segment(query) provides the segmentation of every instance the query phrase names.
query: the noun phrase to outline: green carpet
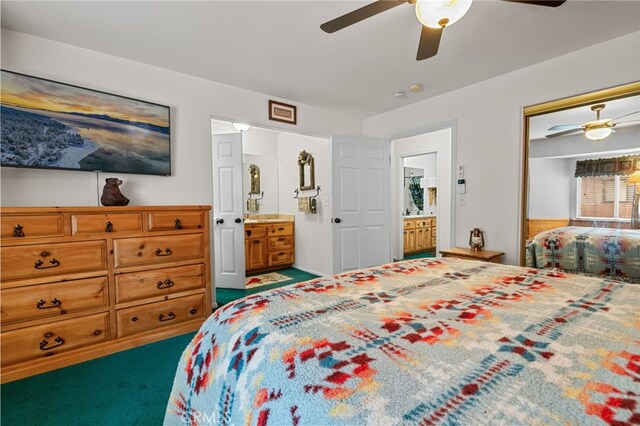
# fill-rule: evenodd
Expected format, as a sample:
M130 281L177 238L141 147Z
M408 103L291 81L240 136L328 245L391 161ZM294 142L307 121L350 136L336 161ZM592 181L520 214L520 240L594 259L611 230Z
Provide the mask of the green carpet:
M417 253L409 255L405 255L403 260L407 260L424 258L428 258L435 257L435 255L433 251L429 251L425 252Z
M61 425L161 425L179 358L195 333L189 333L172 338L13 382L0 386L1 400L0 424L9 426L18 425ZM217 289L217 298L219 306L249 294L315 278L314 275L294 269L287 269L277 272L289 276L291 280L257 288L249 291Z
M269 285L263 286L248 290L227 289L221 288L216 288L216 296L218 307L220 307L230 302L251 294L253 294L270 289L279 287L316 278L318 276L293 268L286 269L275 271L278 273L292 278L289 280Z
M183 335L35 376L5 384L0 387L2 403L1 420L2 425L161 425L180 356L195 333Z

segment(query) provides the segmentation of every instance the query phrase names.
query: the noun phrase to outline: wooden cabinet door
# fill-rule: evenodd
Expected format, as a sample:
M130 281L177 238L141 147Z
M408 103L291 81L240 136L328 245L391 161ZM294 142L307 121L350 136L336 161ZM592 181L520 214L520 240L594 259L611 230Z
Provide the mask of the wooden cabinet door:
M415 250L417 251L421 251L425 249L426 242L425 237L426 229L422 228L417 228L415 232Z
M268 266L267 259L267 249L266 238L260 238L258 239L247 239L248 249L248 255L246 261L246 270L252 270L264 268Z
M404 248L403 252L406 253L411 253L416 251L416 230L414 229L404 230Z

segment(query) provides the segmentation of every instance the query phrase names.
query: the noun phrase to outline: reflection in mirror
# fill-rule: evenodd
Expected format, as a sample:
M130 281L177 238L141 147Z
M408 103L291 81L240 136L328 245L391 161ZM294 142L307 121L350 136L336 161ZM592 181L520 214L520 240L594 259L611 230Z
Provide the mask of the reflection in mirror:
M403 199L402 214L405 216L435 216L437 207L437 153L428 153L409 157L403 158L404 170Z
M525 108L525 118L528 131L525 143L525 168L523 211L523 243L521 263L531 267L551 267L576 272L599 273L589 270L595 259L609 259L620 271L626 267L620 266L628 254L622 249L613 254L593 252L590 247L607 246L602 242L614 237L625 247L640 245L640 237L638 215L638 187L634 182L633 174L640 171L640 87L637 83L629 91L615 88L573 98ZM572 251L574 246L583 248Z
M299 189L302 191L315 189L315 179L314 160L313 156L309 153L303 149L299 154L297 162L299 169Z

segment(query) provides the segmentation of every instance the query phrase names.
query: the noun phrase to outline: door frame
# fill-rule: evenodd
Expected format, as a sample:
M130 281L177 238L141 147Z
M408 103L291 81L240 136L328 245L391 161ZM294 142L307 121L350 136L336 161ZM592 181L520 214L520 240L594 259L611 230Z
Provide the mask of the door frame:
M439 162L441 154L439 149L424 149L398 154L395 143L399 140L428 134L444 130L450 129L451 170L450 181L451 185L450 222L450 232L449 239L451 246L455 246L456 238L456 196L455 173L457 161L457 119L396 133L389 136L391 140L391 154L394 159L391 164L395 166L395 172L391 169L392 187L396 192L395 197L396 207L402 206L402 180L398 178L404 166L403 161L404 157L409 157L436 152L438 156L438 170L440 170ZM403 249L403 217L398 208L392 208L391 217L391 240L394 245L392 256L395 260L404 258ZM442 248L441 244L442 238L442 227L437 224L436 251L436 256L439 256L438 249ZM444 219L438 210L437 220Z

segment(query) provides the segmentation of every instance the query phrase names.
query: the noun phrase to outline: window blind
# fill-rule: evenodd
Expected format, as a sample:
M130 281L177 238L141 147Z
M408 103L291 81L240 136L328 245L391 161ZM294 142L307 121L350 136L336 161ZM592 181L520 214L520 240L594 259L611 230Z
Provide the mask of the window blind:
M615 219L631 219L633 197L635 188L633 184L627 184L628 176L589 176L578 178L577 211L577 217L584 218Z

